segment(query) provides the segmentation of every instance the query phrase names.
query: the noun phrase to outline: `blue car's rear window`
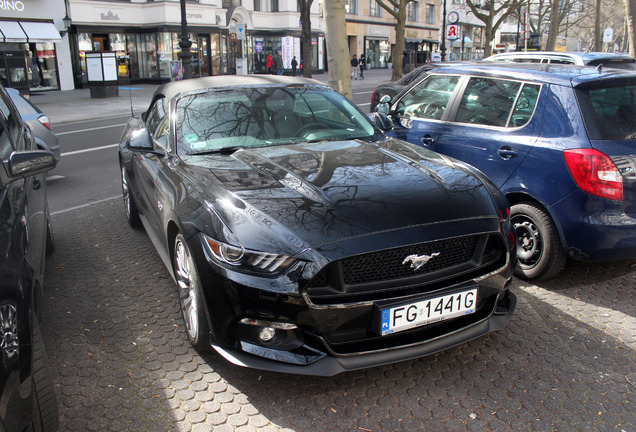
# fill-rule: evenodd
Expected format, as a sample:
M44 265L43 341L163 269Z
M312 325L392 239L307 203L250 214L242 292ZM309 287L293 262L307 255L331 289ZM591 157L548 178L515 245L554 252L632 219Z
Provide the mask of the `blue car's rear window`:
M590 140L629 140L636 139L636 82L633 83L607 86L608 85L581 88L577 88L576 92Z

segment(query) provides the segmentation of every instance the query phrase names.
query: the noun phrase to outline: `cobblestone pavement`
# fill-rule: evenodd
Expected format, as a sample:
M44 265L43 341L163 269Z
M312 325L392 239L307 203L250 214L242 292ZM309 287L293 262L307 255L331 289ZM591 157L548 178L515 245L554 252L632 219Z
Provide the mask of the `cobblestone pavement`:
M60 408L62 431L397 431L401 430L456 431L636 431L636 261L599 265L570 263L558 278L536 285L515 281L514 291L518 297L517 313L503 331L419 360L324 378L285 375L235 367L216 356L200 357L187 342L174 284L144 231L133 231L127 226L121 200L113 200L54 216L57 250L47 263L47 302L44 313L44 333Z

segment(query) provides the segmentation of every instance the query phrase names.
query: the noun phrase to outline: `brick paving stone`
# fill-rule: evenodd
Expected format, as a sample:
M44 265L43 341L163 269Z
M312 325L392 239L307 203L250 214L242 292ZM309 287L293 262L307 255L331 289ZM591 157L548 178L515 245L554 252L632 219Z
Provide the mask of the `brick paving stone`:
M636 431L636 362L636 262L592 264L568 262L563 272L553 279L534 284L514 279L512 288L518 298L517 311L505 330L421 359L325 378L293 376L233 367L217 355L200 356L188 344L178 304L176 288L144 231L128 228L120 201L108 201L53 216L58 249L47 261L43 330L59 404L61 431L243 431L248 432L397 430L472 431L542 431L561 430Z

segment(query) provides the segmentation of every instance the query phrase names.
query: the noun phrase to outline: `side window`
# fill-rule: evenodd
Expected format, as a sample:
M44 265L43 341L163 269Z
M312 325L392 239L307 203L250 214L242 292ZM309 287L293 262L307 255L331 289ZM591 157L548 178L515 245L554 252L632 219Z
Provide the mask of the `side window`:
M455 121L458 122L503 127L507 126L512 109L522 85L522 83L514 81L486 78L473 77L469 81L461 100Z
M169 131L168 112L166 100L167 99L163 98L156 101L152 108L150 110L146 122L147 129L152 137L160 143L163 147L167 147L167 139Z
M4 122L3 128L5 133L9 133L8 134L11 140L15 144L16 144L22 125L17 116L18 115L15 111L11 109L5 100L5 97L8 99L9 97L7 93L6 96L4 90L0 96L0 110L2 114Z
M574 61L566 59L550 59L550 64L575 64Z
M435 75L431 75L408 92L398 103L396 109L397 115L402 116L439 120L442 116L455 89L459 81L460 76Z
M508 127L519 127L523 126L529 122L534 112L538 99L541 87L540 85L534 84L524 84L516 101Z

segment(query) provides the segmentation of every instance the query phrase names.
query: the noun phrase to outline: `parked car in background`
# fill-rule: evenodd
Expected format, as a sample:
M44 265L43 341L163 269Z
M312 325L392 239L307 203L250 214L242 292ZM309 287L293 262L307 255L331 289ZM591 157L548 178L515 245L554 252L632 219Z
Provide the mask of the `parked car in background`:
M587 53L577 53L537 51L535 52L515 52L496 54L486 58L482 61L491 62L537 63L562 64L567 64L598 67L600 65L607 67L632 70L636 70L636 59L626 54L618 53L593 52Z
M54 250L53 235L47 203L45 172L55 167L56 162L51 152L38 149L30 130L23 122L5 89L0 87L0 192L0 277L0 431L56 431L58 424L58 414L54 390L46 374L44 346L39 327L39 313L43 296L45 254Z
M58 162L61 156L60 153L60 143L58 138L52 129L49 118L35 105L21 95L18 90L11 88L7 88L6 90L17 108L24 122L29 124L34 136L38 148L45 150L50 150Z
M517 303L509 289L514 265L514 239L507 200L485 176L463 163L386 136L348 99L317 81L296 77L256 75L199 78L166 84L157 89L146 114L127 123L119 150L123 195L128 222L136 227L140 220L176 283L188 337L196 350L216 352L236 365L300 374L329 375L423 356L503 328Z
M372 113L383 96L388 95L393 97L402 91L407 86L419 78L423 76L432 69L439 66L442 63L431 63L416 68L396 81L388 81L380 82L376 87L372 95L370 109Z
M386 119L382 122L390 135L464 161L484 172L505 194L511 205L511 216L517 237L517 276L528 279L546 278L558 274L568 257L586 262L636 259L636 73L617 69L602 69L561 65L500 64L483 62L479 65L461 65L439 68L392 100L379 104L378 111L390 113L394 127Z

